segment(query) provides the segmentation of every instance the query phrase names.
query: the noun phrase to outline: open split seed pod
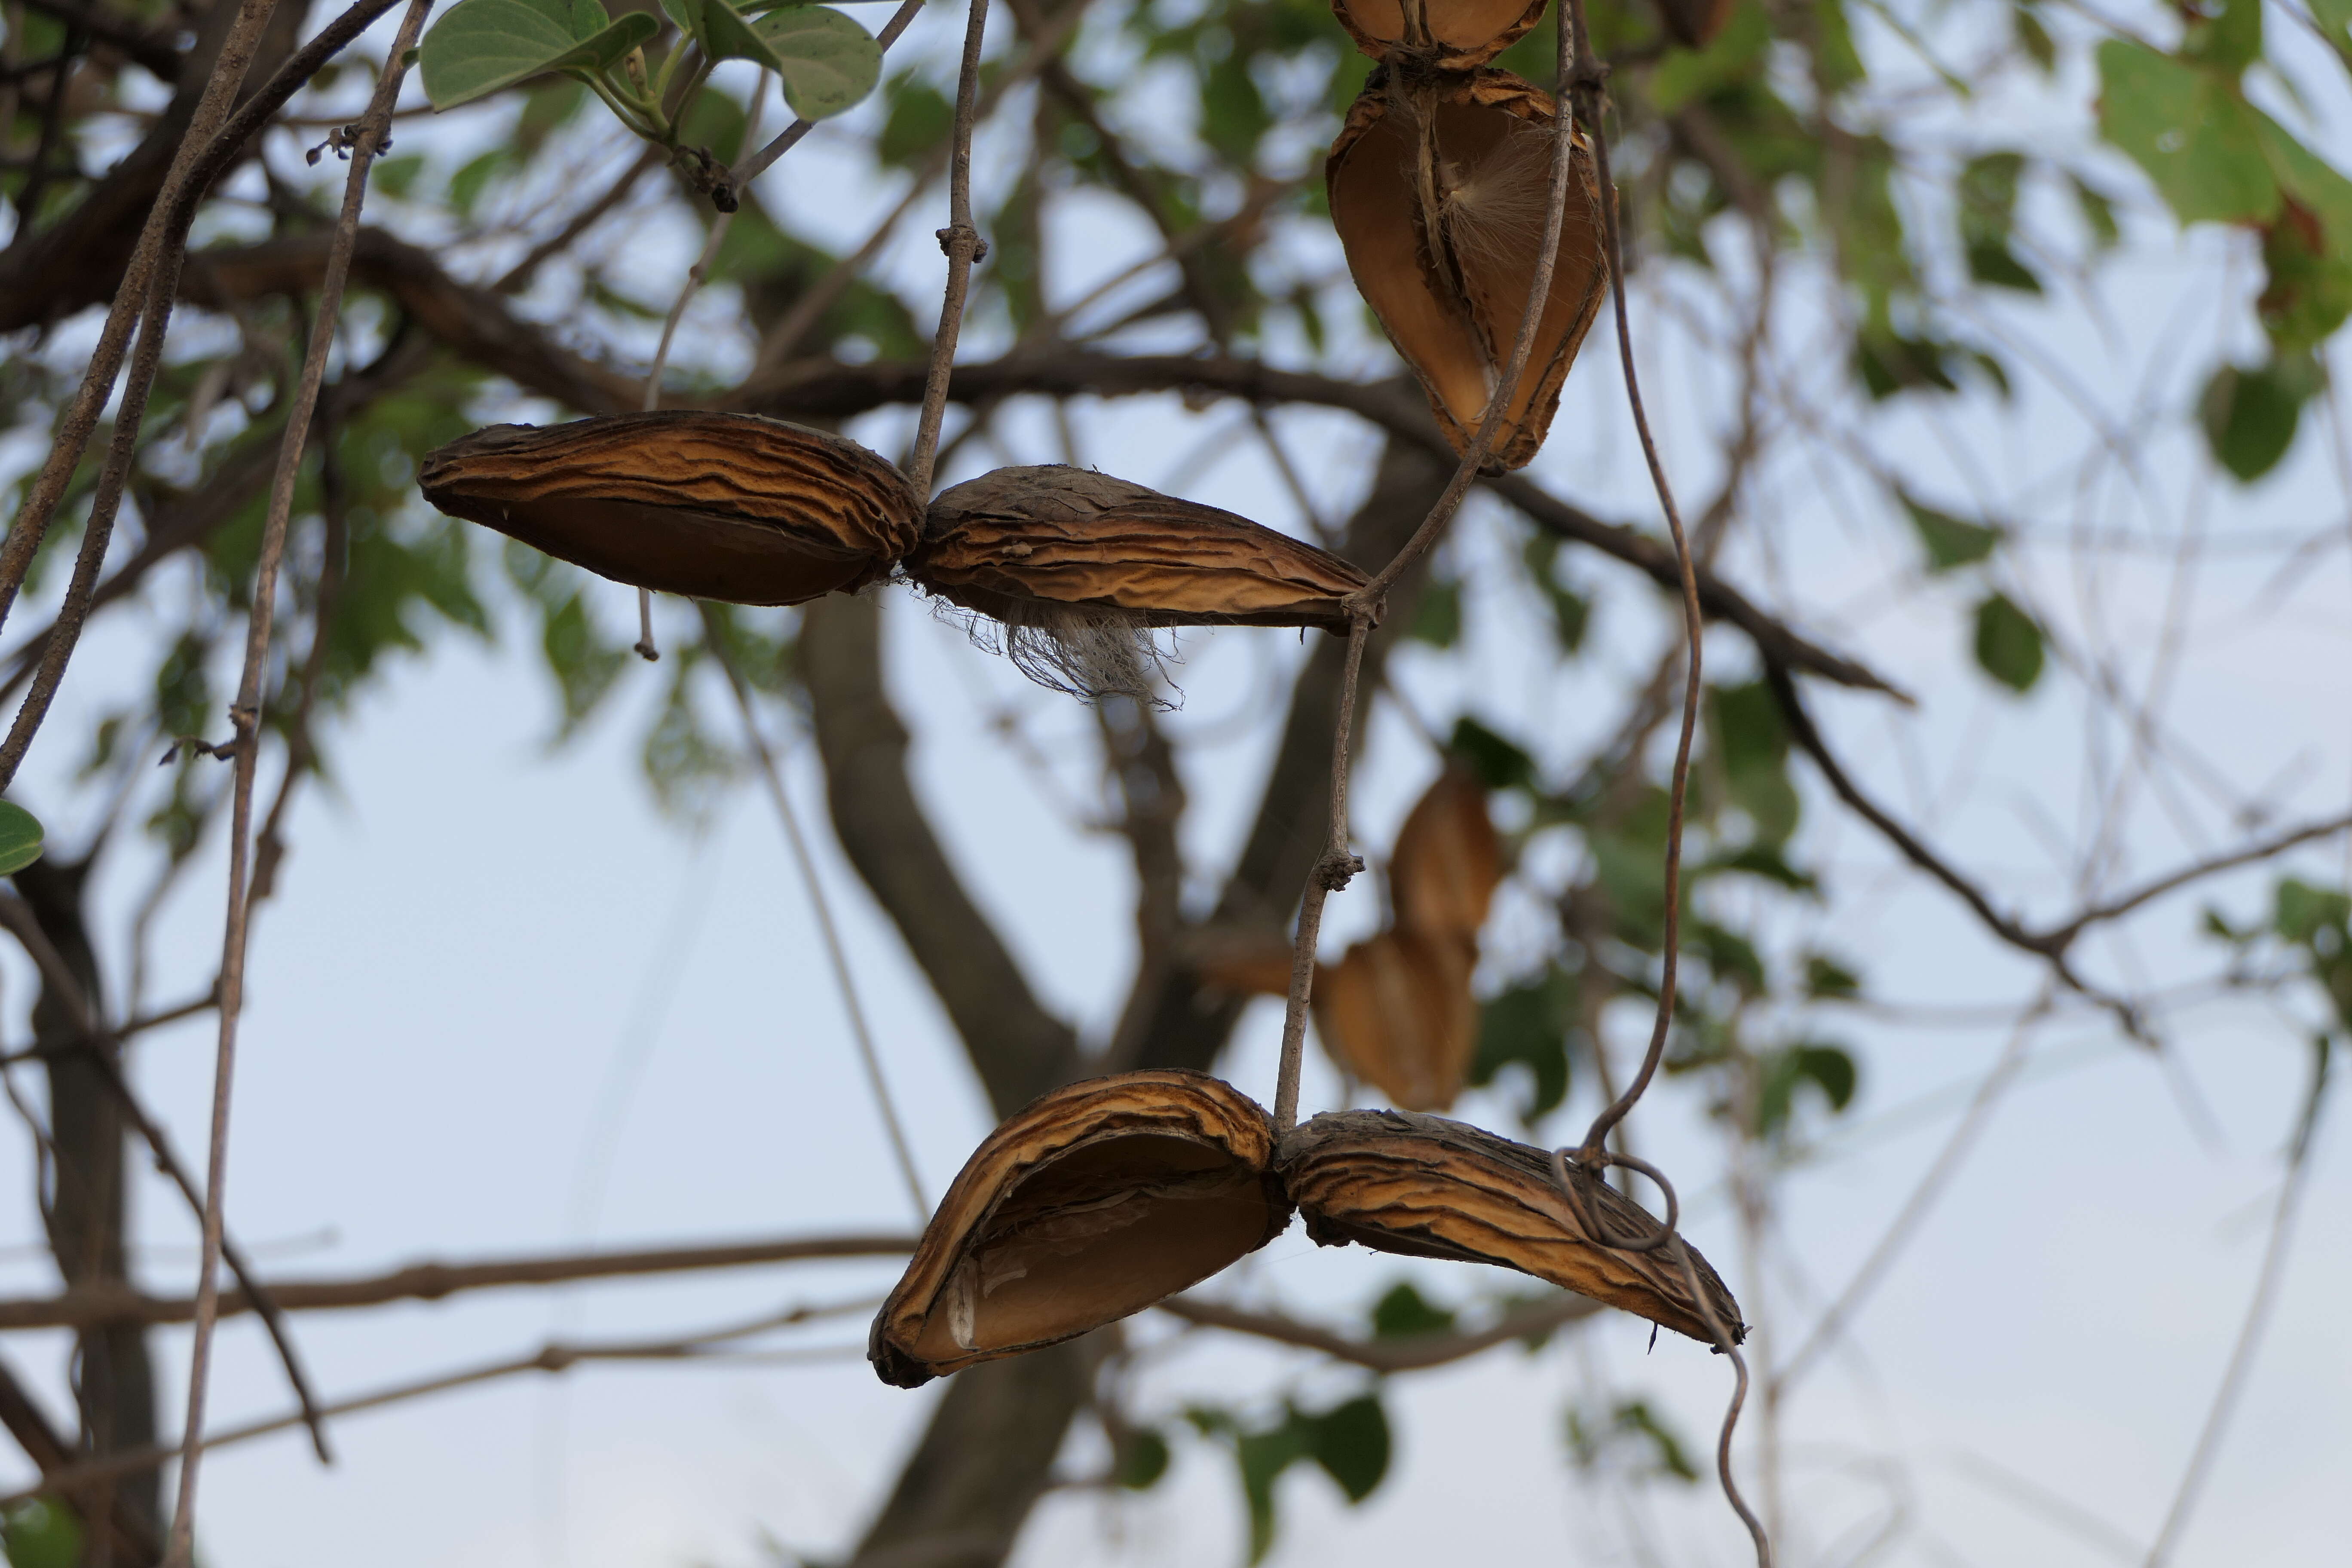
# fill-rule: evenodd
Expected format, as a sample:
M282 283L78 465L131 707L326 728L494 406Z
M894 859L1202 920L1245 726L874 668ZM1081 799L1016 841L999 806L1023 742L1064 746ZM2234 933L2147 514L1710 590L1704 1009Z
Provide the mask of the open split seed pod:
M1331 0L1337 18L1364 53L1387 62L1421 64L1457 71L1483 65L1527 33L1539 19L1549 0Z
M969 1365L1063 1342L1141 1310L1215 1273L1282 1232L1292 1212L1270 1170L1273 1128L1263 1108L1214 1077L1179 1070L1146 1070L1077 1083L1049 1092L1004 1121L973 1153L936 1210L902 1279L877 1314L868 1356L883 1381L908 1388Z
M1326 165L1332 217L1359 289L1422 383L1444 436L1457 453L1466 450L1507 365L1530 295L1548 210L1555 107L1549 94L1508 72L1483 68L1469 75L1378 70L1352 107ZM1514 469L1531 460L1546 437L1566 374L1609 286L1600 190L1589 145L1579 132L1573 137L1566 215L1555 269L1528 359L1491 450L1492 462Z
M552 426L496 426L429 453L419 475L425 499L447 514L477 521L601 575L639 587L745 605L787 605L862 586L882 576L920 537L920 500L898 469L856 442L832 434L755 416L680 410L593 418Z
M1319 968L1311 999L1318 1039L1344 1070L1377 1088L1395 1105L1414 1111L1449 1109L1465 1083L1475 1052L1480 1016L1470 988L1477 953L1467 942L1391 929L1352 947L1339 963Z
M1338 963L1318 964L1310 998L1318 1039L1343 1071L1379 1089L1394 1104L1410 1111L1450 1109L1465 1085L1475 1054L1480 1016L1470 985L1478 960L1478 938L1502 873L1502 847L1487 814L1485 788L1467 770L1449 765L1407 815L1389 866L1393 920L1387 928L1352 947ZM1287 994L1293 957L1287 942L1270 932L1231 940L1199 954L1195 965L1203 981L1236 994Z
M1578 1209L1559 1188L1549 1153L1464 1123L1405 1112L1360 1110L1320 1114L1283 1136L1276 1166L1317 1244L1356 1244L1389 1253L1489 1263L1519 1270L1711 1344L1712 1335L1683 1274L1686 1255L1716 1315L1736 1340L1745 1335L1737 1302L1706 1261L1678 1237L1649 1252L1613 1251L1589 1239ZM1622 1235L1654 1235L1660 1222L1606 1184L1571 1167L1570 1173L1606 1226Z
M1502 846L1488 814L1486 787L1476 776L1458 764L1449 764L1410 812L1399 833L1390 868L1391 895L1397 928L1438 939L1476 942L1503 873Z
M942 598L1002 625L1003 647L1024 672L1043 684L1091 698L1116 691L1148 699L1151 692L1152 628L1192 625L1242 625L1347 628L1346 597L1368 581L1356 568L1335 555L1219 509L1187 501L1097 472L1057 465L1002 468L946 489L929 505L921 543L905 563L909 580Z

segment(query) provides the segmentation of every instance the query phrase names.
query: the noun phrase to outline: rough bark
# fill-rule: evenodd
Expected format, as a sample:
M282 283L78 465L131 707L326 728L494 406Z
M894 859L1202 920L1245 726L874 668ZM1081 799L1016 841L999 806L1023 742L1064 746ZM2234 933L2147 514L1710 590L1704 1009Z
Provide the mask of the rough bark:
M57 1263L68 1289L120 1287L127 1281L127 1126L121 1107L89 1050L118 1050L113 1045L84 1041L68 1005L45 985L33 1009L33 1034L47 1074L55 1183L45 1218ZM154 1376L142 1326L116 1321L86 1327L77 1332L73 1379L81 1426L79 1457L94 1458L150 1446L158 1436ZM88 997L103 994L81 904L89 867L44 860L16 873L16 888ZM94 1516L120 1508L155 1538L160 1519L160 1476L149 1473L95 1489L87 1508ZM90 1532L85 1561L122 1563L107 1531Z
M851 1568L994 1568L1008 1555L1024 1521L1046 1487L1070 1419L1086 1401L1102 1343L1100 1336L1090 1336L1014 1359L973 1367L951 1378L923 1436L852 1562Z

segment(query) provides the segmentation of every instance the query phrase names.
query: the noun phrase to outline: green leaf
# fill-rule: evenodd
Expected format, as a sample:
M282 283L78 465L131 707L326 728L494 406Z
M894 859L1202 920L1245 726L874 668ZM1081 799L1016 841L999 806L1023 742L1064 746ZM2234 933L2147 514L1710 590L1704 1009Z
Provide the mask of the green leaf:
M875 155L883 163L904 168L950 136L953 120L953 103L928 80L909 71L896 74L887 90L887 114L875 146Z
M1118 1487L1132 1490L1146 1490L1155 1485L1167 1472L1171 1460L1171 1448L1164 1436L1154 1428L1124 1428L1116 1449L1114 1477Z
M1461 583L1456 578L1432 575L1424 585L1405 634L1409 639L1425 643L1441 649L1451 648L1458 642L1462 628Z
M1305 1456L1305 1434L1295 1411L1288 1421L1268 1431L1241 1434L1235 1441L1235 1454L1249 1514L1250 1541L1248 1561L1253 1565L1261 1561L1272 1546L1276 1532L1275 1484L1285 1468Z
M2006 241L1980 241L1966 247L1966 260L1970 276L1978 283L2038 295L2044 290L2039 278L2019 259Z
M2308 944L2326 928L2345 928L2352 920L2352 896L2342 890L2320 888L2291 877L2280 880L2274 890L2273 929L2286 941Z
M814 121L835 116L856 106L872 92L879 78L881 53L878 44L860 25L838 11L807 4L772 11L761 16L751 28L774 58L786 100L797 115Z
M1307 1452L1341 1488L1351 1504L1360 1502L1377 1489L1385 1475L1391 1457L1391 1434L1382 1405L1377 1394L1367 1394L1306 1420Z
M1997 680L2019 693L2029 691L2040 677L2044 662L2043 634L2032 618L2003 594L1994 592L1979 604L1975 616L1974 652L1979 665Z
M1927 554L1929 572L1941 573L1989 558L2004 535L1998 527L1967 521L1917 501L1906 491L1897 492Z
M2267 473L2281 461L2294 442L2302 403L2315 389L2316 375L2307 361L2287 360L2251 369L2224 365L2212 375L2200 399L2199 415L2216 460L2239 481L2249 484Z
M2231 77L2121 39L2108 39L2097 50L2102 81L2100 107L2102 133L2146 171L2181 223L2265 221L2276 212L2280 193L2266 153L2263 118L2242 100Z
M1466 714L1459 718L1447 748L1472 768L1490 790L1534 787L1538 769L1532 757L1520 746Z
M1560 582L1557 573L1562 541L1556 535L1539 531L1532 533L1522 548L1522 557L1533 581L1550 610L1555 636L1563 653L1572 656L1580 650L1590 627L1591 603L1585 595Z
M576 10L563 0L462 0L426 34L419 54L424 89L435 110L448 110L550 70L601 70L617 62L659 33L659 25L652 16L632 12L583 37L573 27L603 13L592 5Z
M1453 1311L1429 1303L1410 1281L1400 1281L1387 1291L1373 1307L1370 1315L1370 1331L1375 1339L1388 1340L1415 1337L1451 1331L1455 1322Z
M1863 981L1850 967L1824 954L1813 952L1805 955L1805 993L1811 999L1824 1001L1850 1001L1859 999Z
M1858 1084L1858 1069L1851 1055L1840 1047L1824 1044L1802 1044L1768 1057L1762 1064L1762 1079L1758 1091L1755 1132L1759 1136L1770 1136L1787 1124L1798 1089L1810 1085L1820 1092L1832 1112L1843 1111L1852 1102Z
M2068 177L2085 226L2090 232L2095 249L2103 252L2113 248L2120 242L2120 230L2112 200L2077 175L2070 174Z
M55 1500L40 1497L17 1505L0 1517L0 1544L10 1568L77 1568L82 1560L82 1531L78 1519L69 1507Z
M2337 53L2348 68L2352 68L2352 0L2307 0L2309 11L2319 25L2319 29L2328 43Z
M41 824L31 813L11 802L0 801L0 875L12 875L38 860L44 852L44 830Z
M1759 840L1770 846L1784 843L1796 828L1801 802L1787 772L1788 734L1779 702L1764 681L1756 682L1709 689L1707 712L1711 743L1720 762L1730 804L1748 815Z
M1888 330L1867 330L1856 336L1855 368L1867 394L1879 402L1908 390L1931 390L1956 394L1959 385L1949 363L1957 352L1952 345L1932 338L1906 336Z
M1564 1102L1571 1079L1567 1037L1575 1020L1577 980L1574 973L1554 965L1533 982L1509 987L1482 1006L1480 1033L1468 1080L1475 1088L1491 1084L1505 1068L1516 1063L1527 1067L1532 1080L1530 1095L1515 1111L1522 1124L1529 1127Z
M2201 7L2186 11L2188 24L2184 30L2181 55L2234 77L2261 57L2263 47L2263 0L2221 0L2217 11Z
M1564 1426L1571 1462L1580 1469L1593 1470L1612 1454L1640 1455L1633 1463L1633 1474L1641 1479L1670 1477L1685 1483L1696 1481L1699 1474L1687 1457L1685 1447L1669 1426L1651 1412L1644 1401L1620 1402L1605 1417L1570 1406L1566 1413Z
M2036 12L2030 5L2019 4L2012 6L2011 16L2013 32L2019 45L2034 63L2047 75L2054 72L2056 61L2055 44Z

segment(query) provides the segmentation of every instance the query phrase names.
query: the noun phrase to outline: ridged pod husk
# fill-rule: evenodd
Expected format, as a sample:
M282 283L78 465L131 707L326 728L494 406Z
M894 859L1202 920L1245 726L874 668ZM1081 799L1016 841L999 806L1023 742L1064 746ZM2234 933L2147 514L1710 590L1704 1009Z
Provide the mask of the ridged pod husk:
M1317 1244L1356 1244L1391 1253L1488 1263L1517 1269L1712 1344L1713 1338L1682 1273L1681 1258L1687 1255L1715 1311L1735 1340L1745 1336L1737 1303L1711 1266L1678 1237L1650 1252L1621 1252L1591 1242L1576 1208L1558 1186L1549 1153L1460 1122L1398 1111L1347 1111L1320 1114L1283 1136L1276 1165ZM1660 1222L1605 1184L1571 1167L1570 1173L1608 1226L1628 1236L1655 1234Z
M1491 68L1465 74L1377 70L1351 109L1326 164L1332 216L1356 284L1423 387L1442 430L1457 454L1466 450L1508 360L1531 290L1548 210L1554 104L1548 94L1517 76ZM1492 447L1491 462L1507 470L1530 461L1545 439L1566 375L1608 289L1600 191L1589 144L1576 132L1560 249L1530 356Z
M604 576L639 587L746 605L795 605L831 591L852 591L884 575L919 539L921 503L899 470L857 443L832 434L752 415L673 410L593 418L545 427L509 425L487 427L427 455L419 476L425 499L447 514L474 521Z
M1448 1110L1463 1089L1475 1054L1480 1016L1470 987L1477 955L1474 944L1451 938L1391 929L1356 945L1337 964L1319 966L1310 1001L1318 1037L1328 1053L1348 1072L1377 1088L1395 1105L1412 1110Z
M1151 626L1226 624L1346 628L1345 596L1366 584L1365 575L1339 557L1220 509L1172 498L1139 485L1076 467L1052 465L1003 468L948 489L930 504L920 545L906 563L910 579L960 605L1010 621L1034 602L1114 610Z
M1066 1341L1143 1309L1213 1274L1282 1232L1292 1212L1270 1171L1274 1131L1265 1110L1218 1079L1183 1070L1148 1070L1081 1082L1049 1092L1004 1121L975 1151L939 1205L902 1279L878 1311L869 1340L869 1359L884 1382L909 1388L962 1367Z
M1502 846L1488 815L1486 787L1476 775L1458 764L1449 764L1410 812L1399 833L1390 868L1390 888L1397 928L1439 940L1476 942L1503 873Z
M1455 72L1484 65L1530 30L1541 17L1549 0L1331 0L1336 17L1363 52L1384 62L1421 64Z

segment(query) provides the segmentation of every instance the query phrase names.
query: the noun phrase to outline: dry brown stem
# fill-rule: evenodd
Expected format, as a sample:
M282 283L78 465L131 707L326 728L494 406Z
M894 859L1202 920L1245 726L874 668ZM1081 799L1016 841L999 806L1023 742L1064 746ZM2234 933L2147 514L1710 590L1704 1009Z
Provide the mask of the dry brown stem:
M370 168L383 141L401 82L433 0L409 0L367 112L352 139L349 174L297 391L291 402L265 521L238 697L229 717L236 731L226 926L219 977L219 1022L187 1407L176 1500L165 1558L166 1568L185 1568L193 1562L194 1516L222 1248L231 1100L251 907L249 883L253 795L258 769L265 672L271 637L275 596L298 477L336 331ZM159 285L173 276L168 262L159 268Z

